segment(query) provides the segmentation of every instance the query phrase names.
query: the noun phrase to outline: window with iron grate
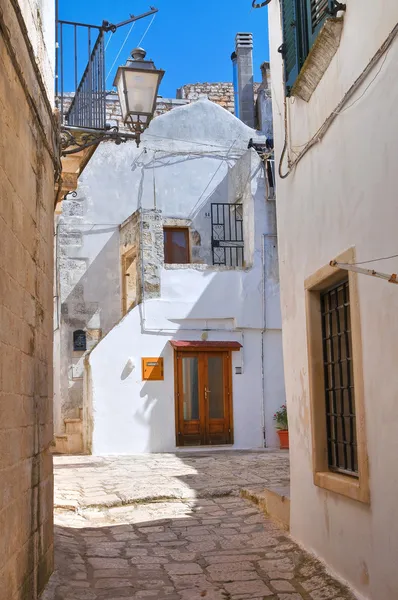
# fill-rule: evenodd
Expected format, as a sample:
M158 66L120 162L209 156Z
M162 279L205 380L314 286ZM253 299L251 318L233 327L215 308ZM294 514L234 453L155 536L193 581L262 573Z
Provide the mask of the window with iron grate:
M321 303L323 352L327 440L328 458L328 465L330 470L357 477L358 473L355 397L352 350L349 281L346 280L323 292L320 297Z
M327 17L336 15L336 4L335 0L282 0L282 16L283 44L280 50L284 57L286 93L289 97L292 88L315 40Z

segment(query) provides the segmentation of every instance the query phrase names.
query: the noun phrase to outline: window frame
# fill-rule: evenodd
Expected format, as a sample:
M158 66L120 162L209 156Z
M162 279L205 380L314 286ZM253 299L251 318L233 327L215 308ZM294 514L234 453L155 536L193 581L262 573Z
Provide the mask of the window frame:
M189 227L185 226L172 226L164 225L163 228L164 257L164 265L177 264L191 264L191 250L190 231ZM169 262L167 259L165 232L172 232L175 231L179 231L179 232L183 231L185 235L186 240L186 244L187 260L184 262Z
M370 503L369 477L366 438L361 330L359 305L357 273L333 267L327 264L305 280L307 339L312 437L313 479L316 486L366 504ZM321 293L348 278L349 284L353 371L355 396L354 401L355 406L358 466L358 478L330 470L328 458L326 420L326 408L321 309ZM355 263L355 249L351 248L338 256L335 261L345 263Z

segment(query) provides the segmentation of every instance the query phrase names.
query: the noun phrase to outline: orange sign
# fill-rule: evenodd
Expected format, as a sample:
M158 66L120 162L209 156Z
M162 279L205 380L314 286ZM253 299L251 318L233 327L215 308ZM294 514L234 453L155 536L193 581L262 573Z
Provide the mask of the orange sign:
M156 358L146 357L142 359L142 380L164 380L164 375L163 358Z

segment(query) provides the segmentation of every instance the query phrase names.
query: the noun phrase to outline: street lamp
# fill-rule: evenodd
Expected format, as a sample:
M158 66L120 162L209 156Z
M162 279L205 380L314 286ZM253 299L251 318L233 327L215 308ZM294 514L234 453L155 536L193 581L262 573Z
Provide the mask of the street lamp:
M145 60L146 52L141 48L136 48L131 52L132 58L128 59L126 65L118 68L113 85L117 88L121 108L123 123L129 127L136 136L137 146L139 143L141 133L148 127L156 108L156 103L159 86L164 74L164 70L157 70L152 60Z

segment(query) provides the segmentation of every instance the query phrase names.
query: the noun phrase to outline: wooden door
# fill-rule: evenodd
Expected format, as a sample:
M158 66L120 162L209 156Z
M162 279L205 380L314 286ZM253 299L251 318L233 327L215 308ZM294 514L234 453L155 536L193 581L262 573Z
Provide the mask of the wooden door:
M232 443L232 415L231 404L232 398L230 386L231 378L231 367L230 352L226 351L214 352L191 352L185 351L176 353L176 404L177 442L178 446L225 444Z

